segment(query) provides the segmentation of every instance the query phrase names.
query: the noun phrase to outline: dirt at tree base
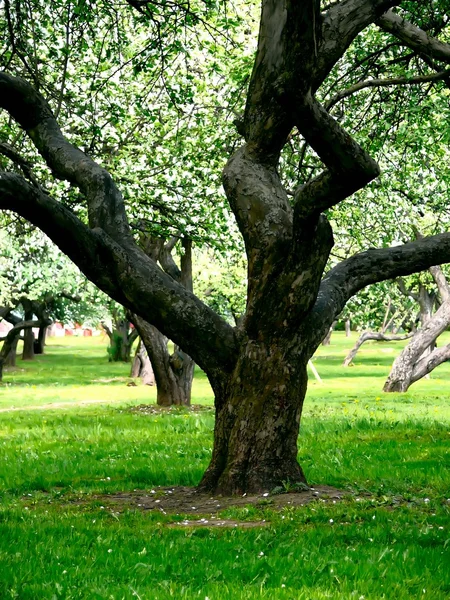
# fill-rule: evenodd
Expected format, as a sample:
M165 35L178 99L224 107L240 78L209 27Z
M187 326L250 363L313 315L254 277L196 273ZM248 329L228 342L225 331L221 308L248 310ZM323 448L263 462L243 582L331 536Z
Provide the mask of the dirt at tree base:
M143 511L158 511L164 514L168 514L193 516L195 518L168 524L172 526L238 527L255 527L269 525L265 520L252 522L248 521L239 521L221 518L218 514L225 509L250 505L259 508L269 508L273 510L281 510L286 507L300 507L314 501L331 502L337 502L350 494L329 486L316 486L303 491L274 494L265 493L256 495L229 496L213 496L197 491L194 487L177 486L175 487L157 487L147 491L141 490L111 494L96 495L91 498L105 503L108 507L118 511L132 509Z

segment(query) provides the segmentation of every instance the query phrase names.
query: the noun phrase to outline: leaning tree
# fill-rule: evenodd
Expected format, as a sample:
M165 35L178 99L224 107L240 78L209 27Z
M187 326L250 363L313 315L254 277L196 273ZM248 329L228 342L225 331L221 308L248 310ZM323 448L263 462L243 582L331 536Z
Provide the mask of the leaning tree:
M246 311L238 326L232 327L177 281L166 274L137 244L130 228L120 189L108 172L64 136L43 94L26 81L4 72L0 73L0 105L25 130L54 176L81 190L88 211L88 225L41 186L14 172L0 173L0 207L17 213L43 230L68 255L95 284L134 313L150 322L187 352L206 373L214 390L216 414L212 460L200 485L215 492L232 493L270 489L284 481L305 482L305 477L297 459L297 438L307 383L306 364L351 295L371 283L407 274L450 261L450 234L441 234L402 245L360 252L334 266L324 275L334 238L326 213L379 175L379 166L317 99L324 83L357 36L373 23L390 32L393 44L410 46L414 55L423 56L429 82L450 54L448 47L389 9L397 5L415 17L412 3L389 0L343 0L321 8L319 1L300 2L263 0L258 45L247 94L245 113L237 125L246 142L231 155L223 171L223 186L245 244L248 262L248 289ZM280 176L280 155L294 132L310 146L323 163L323 172L287 192ZM142 10L152 2L131 2ZM160 15L160 6L151 16Z

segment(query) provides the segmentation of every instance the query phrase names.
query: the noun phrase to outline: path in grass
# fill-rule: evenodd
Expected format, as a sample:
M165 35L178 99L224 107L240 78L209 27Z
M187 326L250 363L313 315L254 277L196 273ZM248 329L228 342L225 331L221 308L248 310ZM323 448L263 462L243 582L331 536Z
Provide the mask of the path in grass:
M18 411L42 410L58 409L72 407L78 407L98 404L111 405L125 402L121 398L112 400L99 399L81 400L61 402L56 402L39 405L25 405L16 407L14 406L6 408L0 408L0 413Z

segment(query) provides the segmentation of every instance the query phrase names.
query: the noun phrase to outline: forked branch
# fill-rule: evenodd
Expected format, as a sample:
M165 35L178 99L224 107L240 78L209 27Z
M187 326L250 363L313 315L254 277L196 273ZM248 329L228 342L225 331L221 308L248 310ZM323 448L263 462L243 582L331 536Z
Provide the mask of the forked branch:
M297 190L294 196L296 220L304 220L314 213L319 213L333 206L363 187L380 174L379 166L370 156L338 123L319 102L309 96L304 105L299 109L297 126L307 142L317 153L328 169Z

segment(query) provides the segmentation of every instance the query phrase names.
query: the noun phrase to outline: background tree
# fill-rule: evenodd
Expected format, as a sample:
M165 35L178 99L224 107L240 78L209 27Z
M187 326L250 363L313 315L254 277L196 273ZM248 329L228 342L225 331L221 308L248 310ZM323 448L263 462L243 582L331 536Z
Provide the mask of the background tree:
M194 361L175 343L172 354L169 349L169 341L167 337L147 321L130 311L129 316L139 334L150 361L157 388L157 404L161 406L181 405L189 406L191 402L191 394L194 371ZM191 240L184 237L181 241L182 251L179 267L174 259L173 254L178 238L174 237L167 241L160 236L156 237L141 232L139 244L147 256L155 262L160 264L165 273L189 292L193 292L192 244Z
M4 363L15 367L16 359L16 350L19 339L23 340L23 360L33 360L35 353L40 354L44 352L47 327L55 320L83 322L89 319L96 325L102 312L100 293L86 279L79 270L45 235L19 222L7 221L0 242L0 254L2 266L2 277L6 284L3 293L5 303L0 317L18 330L19 323L35 321L34 327L24 327L17 335L10 339L10 349ZM38 327L37 339L32 331Z
M130 362L132 347L139 334L130 320L123 307L114 302L109 302L108 310L111 320L109 324L106 320L102 320L102 326L109 339L108 354L110 362Z
M439 365L450 359L450 344L437 349L436 340L450 325L450 288L442 269L435 265L429 269L437 285L441 299L441 303L434 315L427 314L421 325L409 343L395 360L391 371L383 389L387 392L404 392L408 390L411 384L426 376ZM422 297L425 296L421 287Z
M141 378L143 385L155 385L155 379L153 369L144 344L140 338L131 366L130 377L135 378Z

